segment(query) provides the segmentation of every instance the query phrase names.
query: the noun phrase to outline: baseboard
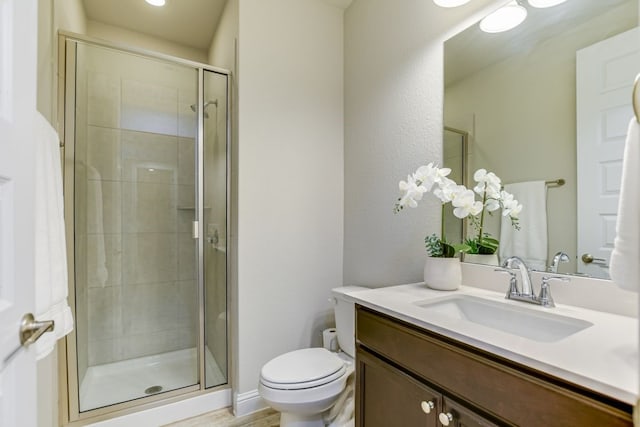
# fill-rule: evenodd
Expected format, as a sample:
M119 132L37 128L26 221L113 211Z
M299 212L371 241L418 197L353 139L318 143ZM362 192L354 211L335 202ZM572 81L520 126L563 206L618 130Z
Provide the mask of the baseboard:
M233 411L235 416L238 417L244 416L261 410L267 408L268 406L262 399L256 389L243 393L234 393L233 398Z
M208 412L228 407L231 403L231 389L226 389L200 395L196 397L172 403L154 408L91 424L92 427L129 427L134 426L143 427L164 425L170 423L193 417Z

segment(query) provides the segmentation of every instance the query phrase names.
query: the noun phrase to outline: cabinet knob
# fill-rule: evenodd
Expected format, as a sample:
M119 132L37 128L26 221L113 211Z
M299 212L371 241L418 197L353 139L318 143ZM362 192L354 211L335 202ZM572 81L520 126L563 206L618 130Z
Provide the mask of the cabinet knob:
M421 408L424 413L429 414L435 407L435 405L433 401L422 401L421 404Z
M445 427L450 425L454 418L452 414L450 413L440 413L438 418L439 418L440 423Z

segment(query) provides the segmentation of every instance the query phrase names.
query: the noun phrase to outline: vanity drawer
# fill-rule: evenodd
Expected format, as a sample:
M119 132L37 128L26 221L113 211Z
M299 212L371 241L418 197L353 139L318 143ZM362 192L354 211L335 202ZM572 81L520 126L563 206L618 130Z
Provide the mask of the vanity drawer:
M558 379L532 370L483 351L399 321L357 305L356 318L356 339L358 344L383 357L455 398L467 402L485 412L510 424L526 426L632 426L630 406L573 386Z

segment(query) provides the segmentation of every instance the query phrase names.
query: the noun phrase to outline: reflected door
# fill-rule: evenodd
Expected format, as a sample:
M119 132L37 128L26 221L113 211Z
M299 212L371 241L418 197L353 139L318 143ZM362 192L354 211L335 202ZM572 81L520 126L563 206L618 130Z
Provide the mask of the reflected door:
M634 115L629 101L635 76L640 72L640 30L636 28L581 50L577 52L577 117L578 223L578 271L593 277L608 278L608 266L615 236L623 154L626 134L629 121Z

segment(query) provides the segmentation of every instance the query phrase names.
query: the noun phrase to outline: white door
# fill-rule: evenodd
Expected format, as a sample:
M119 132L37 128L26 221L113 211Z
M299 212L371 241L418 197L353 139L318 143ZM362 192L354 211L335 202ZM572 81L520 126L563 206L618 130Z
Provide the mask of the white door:
M577 88L577 120L578 230L578 271L594 277L608 278L608 267L614 239L624 146L629 121L633 116L631 96L634 79L640 71L640 29L636 28L578 51L576 68Z
M34 145L30 126L36 107L37 0L0 0L0 370L0 427L35 427L37 423L36 399L36 362L32 351L19 351L10 357L14 350L19 348L18 332L22 315L34 310L34 177Z

